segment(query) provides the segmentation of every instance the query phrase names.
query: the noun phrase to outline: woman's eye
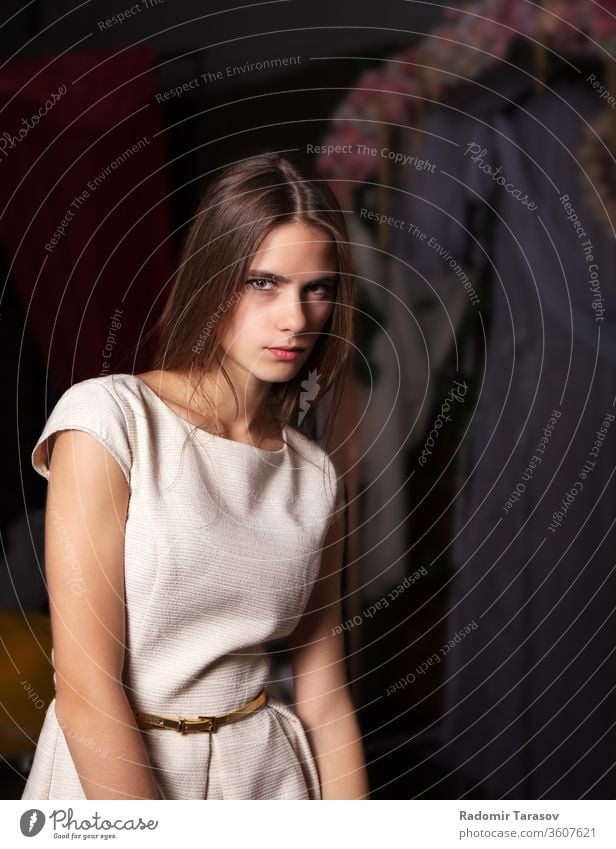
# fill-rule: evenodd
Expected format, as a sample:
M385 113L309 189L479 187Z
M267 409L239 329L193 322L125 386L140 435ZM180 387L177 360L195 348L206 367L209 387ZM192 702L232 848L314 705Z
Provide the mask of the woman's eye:
M306 287L305 291L310 295L314 295L321 298L325 298L334 292L335 285L328 283L314 283ZM247 281L246 285L251 287L254 291L273 291L276 287L276 283L274 279L270 278L252 278Z
M262 283L275 285L273 280L270 278L254 278L247 281L247 285L249 285L254 289L258 291L271 291L264 287L254 284L260 284Z
M320 296L324 296L329 294L333 290L333 286L319 283L315 283L310 286L309 290L316 294Z

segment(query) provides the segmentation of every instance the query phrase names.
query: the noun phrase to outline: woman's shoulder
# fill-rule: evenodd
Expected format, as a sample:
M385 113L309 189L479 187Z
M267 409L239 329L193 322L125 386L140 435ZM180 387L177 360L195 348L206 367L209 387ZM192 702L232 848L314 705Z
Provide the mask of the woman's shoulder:
M81 402L86 403L91 400L100 400L111 394L116 399L123 396L130 385L130 380L134 376L129 374L105 374L75 382L62 393L57 401L56 406L62 402L69 401L73 403Z
M287 440L291 447L296 450L301 450L307 457L310 460L318 462L320 466L326 465L330 457L318 441L310 437L287 422L284 427L284 432Z
M130 373L113 373L88 378L73 384L61 395L55 407L69 406L95 406L99 408L108 410L109 414L117 416L122 415L126 420L130 421L133 412L139 412L143 408L147 394L152 391L150 385L137 376Z
M303 458L308 466L314 470L314 474L325 480L328 493L333 505L340 503L343 486L342 478L327 450L316 440L303 433L287 423L285 427L286 440L295 453Z
M131 429L129 425L130 392L123 375L102 375L75 382L61 394L55 403L31 454L32 467L48 480L50 452L54 441L49 439L62 430L82 430L97 438L113 455L119 462L126 477L129 477L132 457L131 442Z

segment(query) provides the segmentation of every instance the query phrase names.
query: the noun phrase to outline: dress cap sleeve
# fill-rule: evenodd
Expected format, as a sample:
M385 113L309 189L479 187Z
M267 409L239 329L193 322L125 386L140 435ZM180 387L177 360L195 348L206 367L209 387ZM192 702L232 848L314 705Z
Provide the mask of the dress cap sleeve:
M113 390L108 388L103 382L104 378L91 378L75 384L65 391L60 397L48 418L43 430L31 454L32 467L49 481L49 463L54 441L50 437L64 429L85 431L97 439L111 454L120 466L129 483L132 459L126 419Z

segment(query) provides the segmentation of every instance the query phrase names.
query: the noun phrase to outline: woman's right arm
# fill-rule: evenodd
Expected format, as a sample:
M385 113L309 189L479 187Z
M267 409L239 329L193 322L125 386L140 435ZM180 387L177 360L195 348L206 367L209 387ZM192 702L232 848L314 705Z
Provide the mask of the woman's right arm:
M45 567L49 594L56 677L56 714L63 731L87 799L160 799L142 736L136 724L122 681L125 652L124 539L129 496L128 483L117 461L93 436L81 430L61 430L55 437L50 464L45 526Z

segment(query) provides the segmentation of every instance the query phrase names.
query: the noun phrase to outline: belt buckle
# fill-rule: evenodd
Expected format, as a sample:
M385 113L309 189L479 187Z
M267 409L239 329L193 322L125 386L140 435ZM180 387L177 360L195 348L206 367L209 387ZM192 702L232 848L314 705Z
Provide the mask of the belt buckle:
M198 719L194 720L179 719L176 730L181 734L188 733L195 733L203 731L210 733L212 733L216 731L218 727L217 717L199 716ZM196 725L202 726L205 720L208 724L206 728L200 727L196 729L190 727Z
M209 723L209 727L206 729L209 733L213 733L217 731L218 727L218 716L199 716L199 719L207 721Z

